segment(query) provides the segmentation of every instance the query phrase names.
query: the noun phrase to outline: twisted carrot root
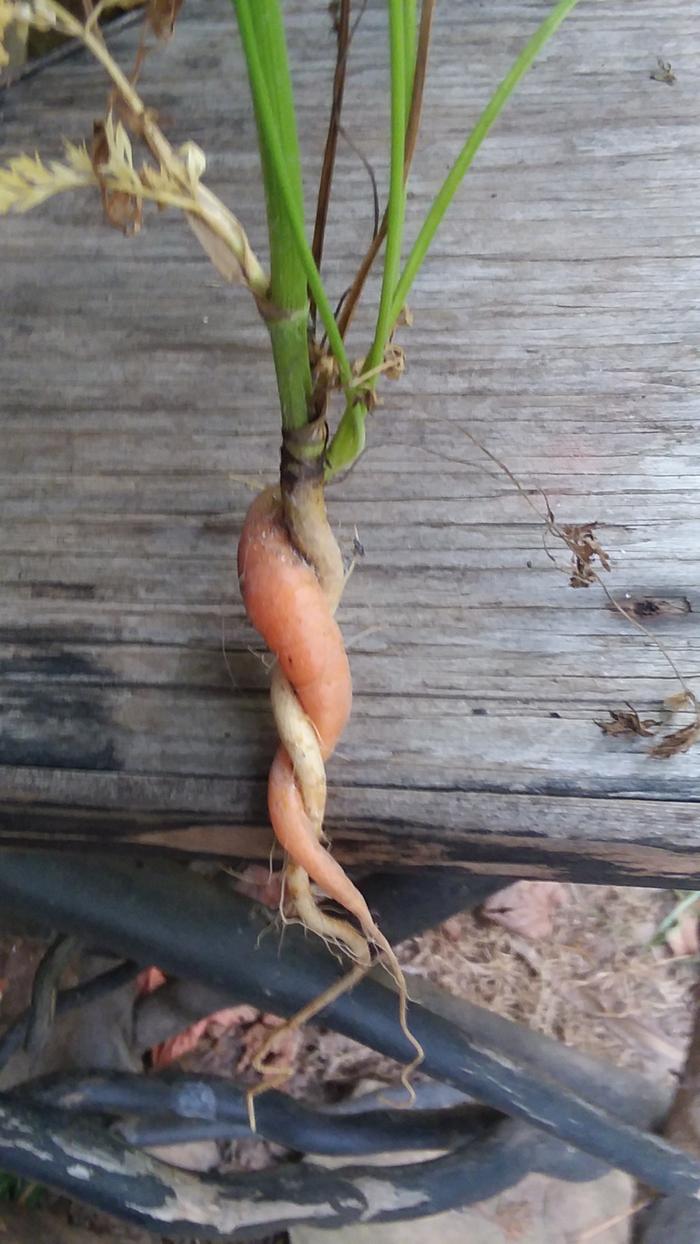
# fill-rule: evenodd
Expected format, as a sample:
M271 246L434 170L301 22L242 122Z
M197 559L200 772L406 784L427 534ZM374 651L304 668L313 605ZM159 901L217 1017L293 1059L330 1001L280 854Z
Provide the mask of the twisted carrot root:
M272 707L281 742L271 767L268 785L268 806L273 829L287 856L286 889L297 916L308 929L340 946L356 960L357 967L283 1025L284 1030L299 1027L360 979L371 963L371 944L378 948L398 988L400 1026L417 1053L415 1059L405 1068L401 1078L411 1096L410 1073L423 1059L423 1050L409 1030L406 1017L407 995L404 977L394 951L374 921L363 896L323 844L323 826L326 798L325 761L332 753L350 715L352 700L351 674L342 636L333 615L345 583L341 557L327 522L321 494L307 495L295 510L295 497L287 498L293 534L305 550L313 550L313 567L299 554L290 536L278 490L268 488L253 501L246 517L238 548L238 575L248 617L277 659L271 682ZM359 922L361 932L347 921L329 915L319 907L311 887L311 881ZM292 1069L287 1069L248 1092L250 1124L255 1131L254 1097L271 1086L283 1083ZM257 1070L264 1073L264 1060L278 1033L273 1033L254 1062Z
M256 498L248 511L239 544L238 567L241 589L248 617L277 658L271 689L273 711L281 742L269 774L268 807L275 836L288 855L287 888L300 918L313 930L342 942L356 958L368 960L366 938L384 948L385 942L360 892L323 845L323 822L326 798L325 761L330 756L349 718L352 701L351 675L343 640L329 601L312 567L301 557L290 540L277 490L267 489ZM364 933L363 939L346 923L321 914L310 891L309 877L330 897L357 919Z

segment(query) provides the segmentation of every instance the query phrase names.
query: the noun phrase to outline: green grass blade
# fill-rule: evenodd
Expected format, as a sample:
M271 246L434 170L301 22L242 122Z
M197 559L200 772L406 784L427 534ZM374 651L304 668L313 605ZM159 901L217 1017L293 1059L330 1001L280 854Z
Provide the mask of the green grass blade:
M448 174L430 209L407 260L396 289L389 319L394 324L406 300L413 282L424 260L437 231L464 177L487 134L500 115L518 83L529 69L539 53L574 7L578 0L559 0L519 55L485 107Z
M417 43L417 0L404 0L404 53L405 75L405 90L406 94L405 113L407 118L410 109L416 61Z
M272 100L268 91L265 68L259 49L261 40L265 45L266 31L261 28L263 6L269 6L279 10L278 0L234 0L245 57L247 62L256 111L264 163L270 171L270 180L274 179L276 198L273 204L273 214L284 213L288 224L293 248L303 269L305 281L311 291L328 338L329 346L337 361L343 386L348 389L352 383L352 371L337 325L334 314L309 245L297 189L290 175ZM275 72L274 58L270 56L268 68ZM289 87L289 99L293 110L293 98ZM270 49L266 49L266 56L270 55Z
M380 362L384 346L405 302L413 282L439 226L479 148L516 87L539 53L574 7L578 0L559 0L522 51L492 96L468 138L434 201L412 249L394 292L390 313L386 320L386 334L380 351L374 349L375 367ZM329 448L327 458L329 479L338 473L349 468L364 446L364 426L367 410L363 404L350 400ZM380 339L377 332L374 343Z
M275 304L283 309L300 310L307 302L306 274L296 248L289 218L278 188L278 171L264 135L260 111L260 97L266 94L279 140L289 191L294 200L294 212L303 219L304 200L294 99L289 69L283 23L279 0L253 0L252 5L244 0L254 33L255 47L259 57L262 80L251 84L259 132L267 203L270 243L270 296Z
M297 251L290 221L280 192L275 161L265 140L261 111L266 100L280 141L289 188L297 214L303 218L303 189L293 93L289 70L284 29L279 0L256 0L248 14L258 60L248 64L251 89L256 116L268 222L271 275L268 296L286 315L268 320L283 425L285 429L302 427L308 420L311 403L312 381L307 339L308 299L305 270Z
M365 361L364 371L372 371L383 362L385 347L393 328L392 306L400 269L406 196L404 177L404 162L406 127L406 48L404 0L389 0L389 32L391 75L391 123L390 182L387 221L386 247L379 307L373 343ZM374 387L376 377L369 384Z
M700 891L690 891L676 904L672 910L659 924L653 936L648 944L652 946L660 945L666 940L666 936L680 921L684 913L700 902Z

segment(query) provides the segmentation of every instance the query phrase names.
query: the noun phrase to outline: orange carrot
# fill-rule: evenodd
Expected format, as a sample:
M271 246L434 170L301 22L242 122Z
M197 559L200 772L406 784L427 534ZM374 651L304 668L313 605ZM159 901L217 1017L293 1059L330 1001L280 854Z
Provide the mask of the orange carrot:
M349 718L352 704L352 687L349 666L340 629L334 619L314 571L293 548L283 522L281 504L274 490L267 489L256 498L248 511L239 544L238 571L245 606L250 621L276 656L285 675L294 688L304 710L315 725L325 759L332 752Z
M411 1097L410 1074L423 1059L423 1050L407 1024L407 992L404 975L393 949L373 919L362 894L321 843L326 792L324 761L332 752L350 714L352 697L350 670L340 630L332 617L343 584L333 575L323 589L313 568L299 555L289 536L278 491L269 489L258 496L249 508L239 544L238 571L245 607L251 621L277 658L271 689L274 714L282 742L273 761L268 782L268 807L275 835L287 854L286 882L296 915L309 930L336 944L357 961L354 970L283 1025L292 1031L356 982L372 963L372 943L397 984L400 1027L416 1051L416 1058L405 1068L401 1078ZM362 933L346 921L323 912L312 892L309 879L359 921ZM249 1094L249 1115L254 1129L254 1096L274 1082L264 1082ZM262 1070L270 1041L257 1056L256 1068Z
M324 760L331 754L350 714L352 698L351 676L342 636L315 573L294 548L285 526L278 492L270 488L256 498L248 511L238 549L238 572L248 618L276 656L303 709L315 728ZM368 936L375 938L378 932L363 897L319 840L321 825L315 825L304 803L291 760L284 746L280 746L273 762L268 784L268 807L275 835L292 861L305 870L325 894L356 916Z

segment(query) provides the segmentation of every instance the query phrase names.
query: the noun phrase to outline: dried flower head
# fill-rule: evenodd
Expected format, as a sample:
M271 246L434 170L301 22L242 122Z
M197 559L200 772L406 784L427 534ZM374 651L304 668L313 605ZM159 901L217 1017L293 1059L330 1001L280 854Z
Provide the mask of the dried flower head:
M8 2L8 0L0 0L0 69L9 63L9 55L5 43L5 35L8 28L17 22L16 6Z
M79 146L65 142L65 161L54 161L44 164L38 155L22 154L10 160L6 166L0 166L0 214L13 212L20 213L31 209L55 194L92 184L95 179L90 157L84 145Z

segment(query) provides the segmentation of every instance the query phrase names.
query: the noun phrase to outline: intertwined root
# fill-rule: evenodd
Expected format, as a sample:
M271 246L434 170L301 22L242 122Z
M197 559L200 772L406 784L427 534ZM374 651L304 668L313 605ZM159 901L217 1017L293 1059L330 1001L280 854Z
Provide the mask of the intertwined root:
M287 878L287 891L300 918L318 934L340 943L354 958L368 961L367 941L381 937L361 894L323 845L323 823L326 799L325 761L332 752L349 716L352 696L350 672L342 636L332 614L337 598L337 579L327 541L324 557L324 579L334 579L330 601L313 567L301 557L290 538L277 491L267 490L251 504L239 545L239 574L247 612L277 658L271 685L272 706L281 742L271 768L268 787L269 810L276 837L287 853L291 868ZM316 903L309 879L359 921L364 938L348 923L326 915ZM319 527L317 511L304 533ZM339 551L331 538L342 573Z
M320 489L291 504L292 540L278 490L268 489L257 497L248 511L239 546L238 566L241 588L248 616L278 660L272 674L271 695L273 711L281 743L271 767L268 786L268 806L275 835L287 854L285 890L296 917L310 930L349 955L357 966L338 988L350 988L371 963L374 946L398 984L402 1026L421 1059L423 1053L406 1026L406 991L404 978L394 952L374 920L361 893L325 847L323 837L326 791L325 761L333 751L350 714L352 694L350 672L342 636L333 617L345 578L338 548L327 522ZM346 920L328 914L321 908L312 890L312 882L359 922L359 929ZM324 998L304 1009L303 1016L306 1020L330 999ZM304 553L313 563L301 556L294 542L303 540ZM268 1051L263 1049L257 1058L259 1070ZM296 1027L301 1020L297 1017L289 1023Z

